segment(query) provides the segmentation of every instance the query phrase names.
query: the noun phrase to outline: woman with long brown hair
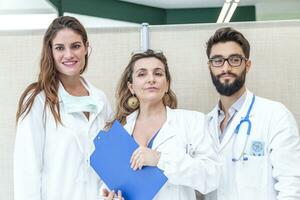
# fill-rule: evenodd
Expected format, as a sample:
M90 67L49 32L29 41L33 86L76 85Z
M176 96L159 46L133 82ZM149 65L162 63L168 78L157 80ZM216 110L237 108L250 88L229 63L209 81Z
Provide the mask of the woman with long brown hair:
M176 95L171 89L171 77L168 66L166 57L161 53L157 53L152 50L148 50L145 52L134 54L125 69L120 80L116 95L117 105L117 110L113 121L108 126L109 128L114 120L119 120L128 132L140 146L133 152L131 159L131 166L133 170L143 170L143 166L157 166L168 178L167 182L154 198L156 200L172 200L176 199L185 200L196 200L195 189L202 193L207 193L217 188L219 169L217 155L206 129L204 114L194 111L176 109L177 105Z
M14 156L14 180L15 200L96 200L101 182L96 174L89 165L89 157L94 148L93 140L98 131L103 128L105 124L110 118L112 112L109 103L105 94L93 86L81 75L86 70L88 61L88 50L89 44L86 31L79 21L72 17L65 16L56 18L50 25L44 36L38 80L27 87L20 99L16 117L17 121L17 129ZM113 199L113 192L107 194L107 199Z

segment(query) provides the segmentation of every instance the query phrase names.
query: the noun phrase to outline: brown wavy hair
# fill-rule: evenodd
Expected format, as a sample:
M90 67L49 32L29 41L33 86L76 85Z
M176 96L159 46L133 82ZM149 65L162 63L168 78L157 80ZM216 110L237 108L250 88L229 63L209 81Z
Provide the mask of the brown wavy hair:
M17 123L21 116L26 117L30 111L33 105L36 96L42 91L45 93L45 97L44 114L48 105L54 117L56 124L58 123L62 124L60 113L58 94L57 95L58 89L59 79L54 60L52 50L52 42L55 37L60 30L66 29L70 29L72 30L81 36L84 45L87 47L88 39L86 31L82 24L74 17L66 16L55 18L47 29L43 39L43 43L40 62L40 70L37 82L35 82L29 85L22 94L20 98L16 115L16 121ZM81 71L81 75L85 71L88 63L88 54L85 54L85 65Z
M248 41L241 32L240 32L236 30L231 27L223 27L216 30L216 31L213 36L210 37L206 44L207 47L206 52L208 58L210 58L211 50L212 46L218 43L224 43L230 41L235 42L240 45L246 58L249 59L250 55L250 45Z
M171 108L177 108L177 99L175 94L171 89L171 77L168 66L167 60L163 53L160 52L158 53L150 49L146 50L148 51L133 54L129 62L129 63L122 74L120 81L119 81L116 93L116 101L117 105L116 106L117 108L116 113L113 120L107 124L106 128L107 128L111 127L112 123L116 120L120 121L123 125L126 123L126 117L133 112L139 108L134 109L129 106L127 102L128 100L132 95L127 85L128 82L132 83L132 76L135 63L137 61L144 58L148 58L153 57L161 61L163 64L165 68L166 78L168 82L168 91L163 98L163 102L165 106L167 106Z

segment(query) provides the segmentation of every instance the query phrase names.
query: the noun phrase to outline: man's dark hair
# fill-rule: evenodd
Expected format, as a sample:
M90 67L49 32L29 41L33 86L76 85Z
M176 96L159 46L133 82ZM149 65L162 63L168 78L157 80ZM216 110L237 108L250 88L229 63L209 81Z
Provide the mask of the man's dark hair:
M232 41L238 43L241 47L246 58L248 59L250 55L250 45L248 41L243 35L243 34L236 30L230 27L225 27L217 30L213 36L211 36L207 43L206 42L207 46L206 52L209 59L210 57L210 55L212 46L218 43L224 43L230 41Z

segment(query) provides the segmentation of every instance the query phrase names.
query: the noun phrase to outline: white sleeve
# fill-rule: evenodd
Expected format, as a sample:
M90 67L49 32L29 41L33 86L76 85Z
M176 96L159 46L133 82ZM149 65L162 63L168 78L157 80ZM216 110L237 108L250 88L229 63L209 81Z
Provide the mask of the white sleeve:
M269 139L270 147L269 145L270 158L273 170L272 173L276 181L275 186L275 190L278 191L278 200L300 200L300 139L297 125L295 120L292 114L282 105L281 105L280 109L275 112L269 114L273 114L272 120L270 126Z
M193 120L187 119L185 123L189 123L191 125L186 131L185 135L187 135L189 143L195 148L196 155L193 157L186 153L185 150L175 150L171 152L165 153L161 153L161 157L158 164L158 167L163 170L165 175L168 177L168 181L173 184L187 186L197 190L203 194L205 194L214 190L217 188L219 182L220 166L218 157L216 152L215 145L212 144L212 140L207 130L204 120L204 116L200 115L195 115Z
M25 118L21 117L18 122L17 126L15 143L14 154L14 194L15 200L41 200L41 174L43 162L44 131L42 118L43 108L43 103L39 102L38 97L36 97L35 101L29 113Z

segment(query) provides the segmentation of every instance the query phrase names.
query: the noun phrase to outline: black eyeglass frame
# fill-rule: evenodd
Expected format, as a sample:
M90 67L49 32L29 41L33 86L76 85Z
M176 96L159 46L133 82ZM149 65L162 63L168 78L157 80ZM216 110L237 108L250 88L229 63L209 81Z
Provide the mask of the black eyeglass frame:
M237 67L241 66L241 65L243 61L243 60L247 61L249 60L245 57L240 55L231 55L227 58L219 57L214 57L209 59L209 61L212 67L219 68L223 67L225 63L226 60L227 62L229 65L229 66L233 67ZM238 65L232 64L233 63L229 60L235 57L235 58L239 58L240 60L239 64ZM223 62L219 65L214 65L213 62L216 59L221 59L222 61Z

